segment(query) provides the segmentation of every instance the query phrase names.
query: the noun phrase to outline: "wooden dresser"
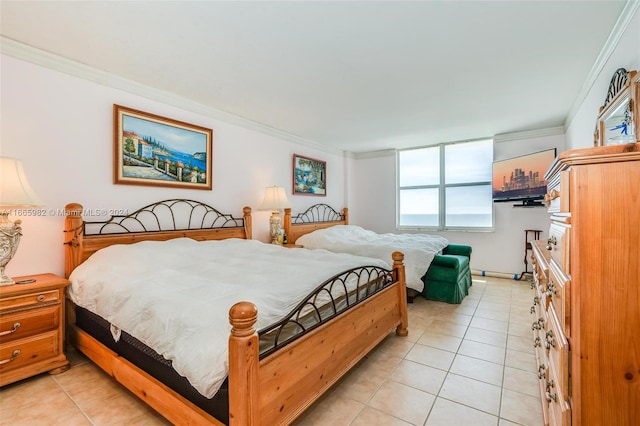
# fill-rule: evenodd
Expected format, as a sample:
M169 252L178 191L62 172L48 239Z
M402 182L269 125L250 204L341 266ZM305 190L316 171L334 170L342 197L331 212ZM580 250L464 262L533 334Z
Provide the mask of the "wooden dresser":
M36 280L31 283L0 286L0 387L43 372L57 373L65 371L69 368L69 363L63 351L64 289L70 283L65 279L51 273L13 278L17 281L29 279Z
M536 316L532 326L545 424L582 426L599 425L640 426L640 143L565 151L557 157L545 177L549 181L547 198L551 220L548 241L536 241L532 244L536 293L531 311Z

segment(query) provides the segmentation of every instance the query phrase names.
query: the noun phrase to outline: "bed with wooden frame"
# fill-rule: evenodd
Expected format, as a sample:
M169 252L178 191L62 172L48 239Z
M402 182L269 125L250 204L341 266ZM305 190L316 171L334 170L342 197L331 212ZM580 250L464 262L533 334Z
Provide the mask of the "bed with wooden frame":
M273 347L265 356L259 350L259 332L254 328L258 314L256 306L248 301L239 301L228 311L231 330L228 342L228 417L230 425L273 425L290 423L371 350L393 331L400 337L408 334L405 278L402 253L393 253L393 270L387 272L364 298L278 347ZM115 244L130 244L142 241L162 241L183 237L200 241L232 238L251 239L251 209L245 206L242 219L222 214L208 205L188 200L167 200L147 206L127 216L115 216L104 222L85 222L82 217L83 206L75 203L66 205L65 234L65 273L67 277L96 251ZM67 340L106 372L174 424L225 424L148 373L108 348L76 324L75 306L69 302L67 312ZM212 223L193 225L193 211L202 210L214 216ZM188 204L187 223L175 218L174 206ZM169 211L170 225L160 225L155 214L156 209ZM124 219L136 222L133 230L119 225ZM305 366L292 369L292 365ZM323 291L322 285L315 290ZM145 223L150 218L151 226Z
M436 254L422 279L425 287L421 293L425 298L452 303L460 303L468 293L468 289L472 284L470 262L472 248L466 245L450 244L445 247L440 254ZM289 243L293 244L302 236L317 230L329 228L338 225L349 225L349 213L348 208L344 208L339 212L327 204L319 203L292 217L291 208L285 209L284 222L283 226ZM409 303L421 292L409 287L407 292Z

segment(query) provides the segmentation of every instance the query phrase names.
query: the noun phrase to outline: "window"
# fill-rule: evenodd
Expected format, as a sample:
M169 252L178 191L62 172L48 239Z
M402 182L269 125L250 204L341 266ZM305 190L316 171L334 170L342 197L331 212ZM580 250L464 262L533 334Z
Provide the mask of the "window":
M398 179L398 228L473 229L485 230L493 228L493 209L491 179L493 156L493 141L490 139L467 142L453 143L398 151L397 159Z

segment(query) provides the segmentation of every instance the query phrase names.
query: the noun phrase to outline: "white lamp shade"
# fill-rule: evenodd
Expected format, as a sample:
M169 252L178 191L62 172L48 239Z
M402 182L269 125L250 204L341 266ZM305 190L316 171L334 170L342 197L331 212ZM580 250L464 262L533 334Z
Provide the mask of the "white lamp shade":
M14 158L4 157L0 157L0 206L7 207L25 207L41 205L43 204L41 200L32 189L28 181L24 172L22 161Z
M273 187L266 187L264 200L258 208L260 210L278 210L291 207L289 201L287 198L283 187L271 186Z

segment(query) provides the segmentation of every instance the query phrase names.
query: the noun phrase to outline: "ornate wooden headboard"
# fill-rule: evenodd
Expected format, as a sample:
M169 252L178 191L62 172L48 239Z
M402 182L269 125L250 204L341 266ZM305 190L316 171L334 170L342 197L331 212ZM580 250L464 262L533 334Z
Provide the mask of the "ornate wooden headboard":
M299 237L318 229L326 228L337 225L345 225L349 224L348 208L344 207L341 214L331 207L325 204L315 204L302 213L292 216L290 207L285 209L284 223L284 227L287 238L290 243L294 243Z
M251 239L252 225L250 207L243 207L243 218L236 218L229 214L224 214L212 207L199 201L180 199L173 199L156 202L141 208L130 214L124 215L115 215L103 222L83 221L83 206L75 202L65 205L66 214L64 231L65 235L65 276L69 277L72 271L99 249L115 244L128 244L144 241L162 241L175 238L186 237L201 241L234 238Z

